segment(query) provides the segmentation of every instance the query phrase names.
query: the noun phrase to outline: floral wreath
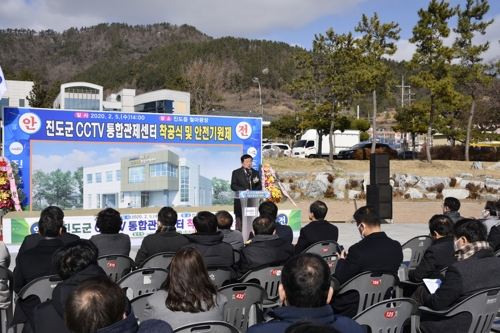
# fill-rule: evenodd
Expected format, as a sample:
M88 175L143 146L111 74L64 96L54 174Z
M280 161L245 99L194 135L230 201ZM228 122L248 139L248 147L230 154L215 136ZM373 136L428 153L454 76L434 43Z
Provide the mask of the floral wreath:
M16 181L13 169L11 164L9 160L4 157L0 157L0 216L4 215L10 211L21 211L22 209L20 203L19 197L21 193L19 193L17 188Z
M274 169L267 163L262 165L262 174L264 189L270 191L270 197L268 200L276 204L282 203L283 198L283 194L296 206L297 206L293 200L290 197L276 177ZM280 187L276 186L275 182L277 182Z

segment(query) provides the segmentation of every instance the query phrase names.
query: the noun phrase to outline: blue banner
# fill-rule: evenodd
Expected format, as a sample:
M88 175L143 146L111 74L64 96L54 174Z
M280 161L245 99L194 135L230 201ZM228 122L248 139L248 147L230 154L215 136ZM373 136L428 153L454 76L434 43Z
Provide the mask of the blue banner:
M27 195L22 205L32 205L32 175L38 170L47 173L57 170L75 172L77 167L96 168L121 161L123 171L123 158L128 157L127 161L135 159L135 165L152 163L158 159L156 152L168 150L176 154L175 159L170 158L164 167L155 165L148 176L167 176L180 178L181 164L172 165L171 160L189 159L183 165L199 168L199 175L210 180L214 177L229 180L232 169L240 167L239 155L248 154L254 157L253 167L259 169L261 162L262 120L258 118L229 117L109 112L79 111L5 107L3 111L4 129L4 156L18 164L23 183L23 188ZM104 183L108 180L121 182L123 187L124 181L120 176L104 171L98 175L93 171L94 176L83 175L85 184L92 182ZM129 177L129 182L139 182L144 178L143 171L134 170ZM152 205L139 194L139 203L133 207L142 207ZM99 197L99 208L104 208L108 197ZM109 201L113 207L125 207L127 203L117 204L114 199ZM89 201L96 199L89 197Z

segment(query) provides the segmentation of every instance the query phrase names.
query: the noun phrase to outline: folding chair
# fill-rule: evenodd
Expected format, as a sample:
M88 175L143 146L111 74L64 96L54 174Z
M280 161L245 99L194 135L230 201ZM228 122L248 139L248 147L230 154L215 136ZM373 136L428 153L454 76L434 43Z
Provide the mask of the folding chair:
M500 288L491 288L479 292L469 297L457 304L446 310L438 311L422 306L419 308L421 313L428 313L445 317L446 318L450 318L458 314L466 312L470 314L471 319L471 324L468 330L468 333L488 333L491 329L497 313L500 307L500 300L499 298Z
M148 297L154 293L146 293L132 299L131 301L131 305L133 309L134 314L140 324L144 319L144 310L146 306Z
M402 245L402 249L403 251L408 249L411 250L410 262L405 262L403 263L409 267L409 269L413 269L417 267L423 257L425 251L432 243L432 238L428 236L424 235L422 236L418 236L411 239Z
M337 242L332 240L326 240L318 242L317 242L311 245L301 253L315 253L323 257L326 256L341 253L340 248Z
M323 256L322 258L325 260L328 265L330 269L330 273L332 276L335 272L336 267L337 263L338 256L335 254L333 255Z
M25 298L30 295L35 295L39 297L41 302L47 301L52 298L52 292L56 285L63 280L57 275L49 275L51 276L46 276L35 279L30 282L21 289L17 295L17 298Z
M245 333L248 327L263 320L257 319L262 316L260 307L262 304L263 300L267 298L267 293L261 286L251 283L239 283L237 284L232 284L219 289L219 293L220 293L226 296L227 300L224 310L224 320L237 328L240 332Z
M187 325L174 329L174 333L191 333L195 332L202 333L239 333L238 329L231 325L225 322L221 321L208 321L206 322L195 323Z
M167 269L171 262L173 257L175 254L175 252L161 252L156 254L149 257L138 266L138 268L162 268Z
M248 283L257 283L266 290L267 294L267 299L263 303L264 308L276 306L279 298L278 289L279 285L281 281L281 274L283 266L270 266L254 270L251 270L244 275L239 279L239 282Z
M102 256L98 258L98 264L106 273L112 281L116 282L126 275L135 267L135 263L130 257L123 255L116 254L116 255L113 254L111 255Z
M130 273L121 279L117 282L119 286L127 291L127 296L129 296L129 291L131 288L132 292L130 299L136 298L138 296L148 293L152 293L158 290L162 283L167 279L168 273L166 269L158 268L147 268L134 271Z
M417 303L413 300L409 298L397 298L395 299L385 300L374 305L357 314L353 319L359 324L370 328L369 332L397 333L402 332L402 326L410 317L411 332L415 333L418 319L419 308Z
M375 304L384 300L384 297L387 291L397 286L399 280L396 274L392 273L364 272L352 278L341 286L337 294L337 295L341 295L349 291L357 291L359 294L358 314L367 308Z
M234 250L233 248L233 254L235 266L240 260L241 256L241 252L237 250Z
M224 286L230 284L232 280L236 278L236 274L234 270L230 267L224 266L208 266L207 269L209 277L215 285L219 288Z
M12 320L13 316L13 302L14 304L13 295L13 273L6 267L0 265L0 283L5 284L8 289L8 297L10 301L9 306L5 309L0 309L0 332L7 332L9 328L9 324Z

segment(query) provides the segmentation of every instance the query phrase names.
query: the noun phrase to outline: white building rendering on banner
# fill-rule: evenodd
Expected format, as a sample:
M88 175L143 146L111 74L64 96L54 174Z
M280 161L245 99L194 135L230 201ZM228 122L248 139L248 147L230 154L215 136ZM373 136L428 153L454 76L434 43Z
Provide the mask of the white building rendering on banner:
M121 162L83 168L83 209L89 209L110 207L114 208L178 206L210 206L212 202L212 180L200 175L200 166L186 159L181 157L169 150L162 150L154 152L124 157L119 161Z

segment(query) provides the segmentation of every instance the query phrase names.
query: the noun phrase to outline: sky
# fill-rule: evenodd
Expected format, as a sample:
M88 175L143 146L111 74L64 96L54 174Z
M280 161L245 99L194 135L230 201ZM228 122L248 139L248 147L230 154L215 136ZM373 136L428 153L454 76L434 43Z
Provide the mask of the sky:
M394 60L410 60L415 48L407 40L412 37L412 29L418 21L418 9L427 7L431 0L270 0L209 0L119 0L0 0L0 29L15 28L33 29L37 31L51 29L61 32L72 27L87 27L101 23L151 24L165 22L178 25L187 24L195 27L202 32L215 38L227 36L277 41L300 46L309 49L316 34L322 34L331 28L337 33L353 32L364 13L371 18L376 11L382 23L397 22L401 29L398 51L394 56ZM489 26L486 35L477 37L478 44L490 40L490 50L483 56L485 63L500 57L500 0L489 0L490 10L486 19L494 18L495 22ZM452 6L460 5L464 6L467 0L448 0ZM450 21L450 27L456 27L456 17ZM453 41L453 35L448 43Z
M122 157L141 155L167 149L199 165L201 175L210 179L216 177L230 181L231 171L240 167L239 159L242 154L241 145L230 146L226 145L201 146L179 145L142 144L118 143L107 144L67 142L34 142L32 144L32 160L33 170L41 170L46 173L52 172L59 168L64 172L68 171L75 172L79 166L89 167L119 162Z

